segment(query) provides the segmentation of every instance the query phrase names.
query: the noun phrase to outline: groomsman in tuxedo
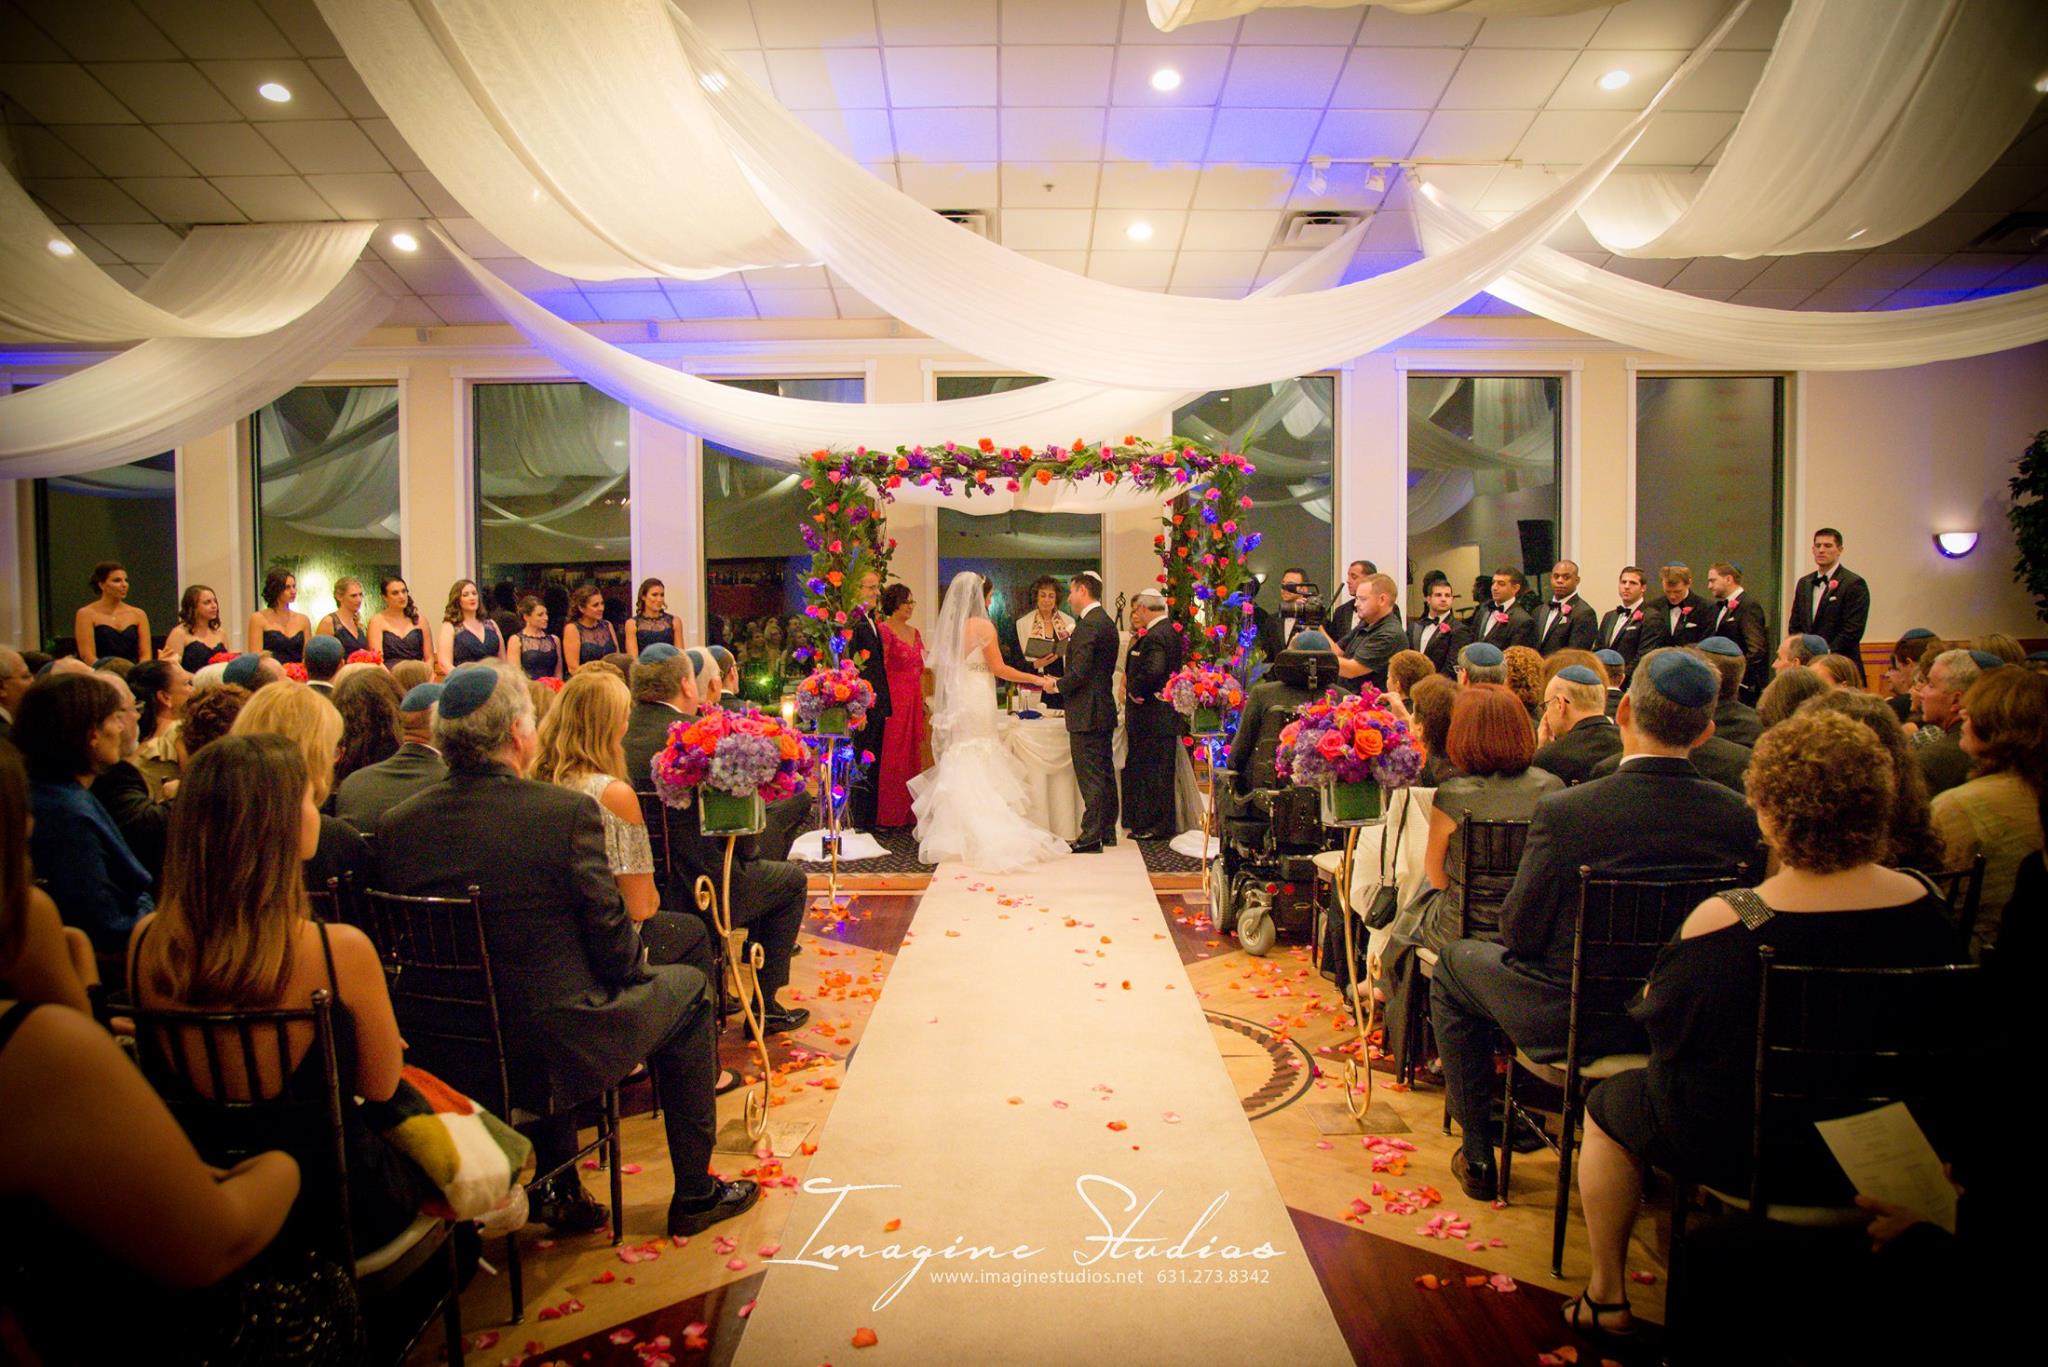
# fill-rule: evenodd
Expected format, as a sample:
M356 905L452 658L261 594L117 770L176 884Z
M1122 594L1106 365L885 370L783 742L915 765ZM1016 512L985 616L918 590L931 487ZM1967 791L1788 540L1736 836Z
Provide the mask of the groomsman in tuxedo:
M875 613L880 590L880 573L870 570L861 575L858 606L849 623L851 635L844 658L857 664L861 674L874 691L876 700L855 740L856 759L864 766L851 794L849 805L850 823L856 831L873 832L878 808L878 773L883 734L891 703L884 650Z
M1268 658L1274 658L1291 643L1294 636L1302 627L1301 606L1305 599L1301 588L1306 582L1306 573L1301 567L1290 567L1282 571L1279 590L1280 600L1279 611L1274 620L1273 647L1267 651Z
M1168 678L1181 666L1182 640L1167 619L1164 595L1154 588L1139 592L1131 602L1133 642L1127 656L1124 681L1127 756L1121 778L1121 804L1125 824L1136 840L1169 840L1178 834L1175 810L1175 755L1180 727L1178 716L1161 692Z
M1595 648L1597 636L1597 610L1591 608L1579 595L1580 572L1576 562L1560 559L1550 572L1551 598L1539 613L1538 650L1546 658L1557 651L1566 648L1589 651Z
M1468 628L1454 616L1452 609L1454 592L1448 578L1432 580L1426 595L1426 613L1408 624L1408 647L1425 655L1439 674L1450 677L1457 652L1468 642Z
M1526 577L1520 569L1503 565L1491 577L1491 606L1481 604L1473 613L1473 639L1503 649L1517 645L1535 647L1537 638L1535 620L1519 606L1518 599L1527 586Z
M1828 652L1842 655L1861 666L1860 647L1868 619L1870 600L1868 585L1864 578L1840 565L1843 543L1841 531L1825 526L1814 533L1811 546L1816 571L1798 580L1794 587L1788 625L1790 635L1814 634L1827 642Z
M1084 809L1080 836L1069 845L1075 853L1094 853L1116 843L1118 792L1112 751L1117 715L1113 688L1119 634L1100 602L1101 579L1094 571L1084 571L1071 579L1069 601L1078 621L1068 641L1062 689L1072 759Z
M1749 600L1744 593L1740 568L1731 562L1715 562L1708 570L1708 585L1715 598L1716 608L1712 623L1705 635L1725 637L1740 646L1746 663L1741 690L1742 701L1753 704L1769 680L1771 651L1768 642L1768 630L1761 605Z
M1687 565L1672 563L1660 567L1660 582L1664 601L1654 609L1662 627L1660 646L1677 647L1695 645L1710 632L1713 618L1713 604L1693 590L1693 574ZM1638 658L1651 648L1646 640L1639 651Z
M1325 632L1329 639L1341 644L1357 623L1355 598L1359 587L1367 576L1377 572L1376 566L1369 560L1352 560L1347 566L1345 574L1345 589L1341 602L1337 603L1328 615Z
M1619 579L1620 605L1602 617L1596 636L1596 649L1614 652L1622 660L1622 669L1613 682L1620 687L1639 656L1662 645L1669 633L1666 616L1645 603L1646 577L1642 568L1631 565L1622 570Z

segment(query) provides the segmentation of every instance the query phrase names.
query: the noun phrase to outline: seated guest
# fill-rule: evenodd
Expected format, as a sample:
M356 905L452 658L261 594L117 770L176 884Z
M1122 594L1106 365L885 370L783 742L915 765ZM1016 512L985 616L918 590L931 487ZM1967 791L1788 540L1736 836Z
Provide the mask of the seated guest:
M1816 670L1804 665L1788 667L1775 675L1758 700L1757 711L1759 722L1765 731L1782 723L1796 713L1801 705L1811 698L1831 691L1829 685Z
M1543 743L1531 761L1536 768L1554 775L1570 786L1591 779L1594 766L1609 756L1621 753L1620 731L1607 715L1602 677L1583 665L1571 665L1555 674L1546 687L1541 736Z
M242 687L253 693L271 684L286 680L281 665L274 658L254 653L245 653L224 664L220 681Z
M444 779L448 771L431 739L433 712L442 685L427 683L418 685L405 695L400 704L401 745L387 759L356 769L338 784L335 791L335 815L363 833L373 834L384 813L417 792Z
M1785 637L1772 661L1771 667L1774 675L1790 668L1809 665L1828 653L1826 639L1809 633L1789 635Z
M1813 667L1833 688L1861 689L1862 683L1858 663L1849 657L1837 654L1827 654L1813 662Z
M342 643L336 636L316 634L305 644L303 662L307 675L307 684L317 693L332 697L335 687L335 677L346 662L346 653Z
M119 955L134 921L151 909L152 874L136 858L105 806L87 790L98 777L120 764L134 714L118 680L65 672L40 681L24 695L12 740L21 752L28 773L34 822L29 852L65 923L85 931L99 953Z
M1761 733L1762 726L1756 710L1741 700L1748 663L1739 644L1728 637L1717 635L1705 638L1698 646L1719 673L1721 690L1715 713L1715 735L1738 745L1753 746Z
M1987 861L1976 924L1971 941L1973 958L1985 947L1996 944L2003 915L2012 898L2019 865L2030 854L2043 850L2041 800L2048 783L2048 678L2018 669L2002 668L1981 674L1963 697L1961 748L1972 762L1971 778L1933 798L1931 814L1945 848L1947 868L1965 868L1981 852Z
M1648 1164L1724 1189L1745 1192L1749 1184L1760 946L1770 945L1784 962L1841 966L1903 966L1947 963L1953 942L1939 899L1924 879L1882 867L1893 791L1893 763L1867 729L1848 718L1810 709L1773 729L1760 742L1748 786L1758 825L1778 857L1781 871L1754 886L1706 900L1689 916L1678 939L1661 950L1635 1014L1648 1030L1650 1065L1600 1082L1589 1095L1579 1177L1593 1260L1588 1287L1566 1307L1568 1323L1589 1334L1626 1337L1632 1330L1624 1262ZM1771 1167L1774 1200L1845 1205L1854 1193L1809 1123L1778 1137Z
M1603 666L1608 681L1605 709L1610 719L1614 716L1624 691L1623 682L1629 675L1631 667L1618 652L1606 649L1595 652L1596 660Z
M97 969L89 938L76 928L64 926L50 895L35 885L28 853L30 803L28 779L19 754L9 745L0 744L0 999L62 1005L89 1013L88 985L97 980Z
M151 876L152 887L160 876L169 817L169 804L153 796L149 781L135 761L139 751L139 707L124 679L110 675L101 676L121 699L123 723L121 760L95 777L90 792L114 820L130 850Z
M1431 675L1417 682L1406 701L1425 754L1423 769L1415 785L1424 788L1436 788L1459 772L1448 755L1448 738L1455 702L1461 691L1456 684L1442 675Z
M2024 648L2013 636L1996 632L1983 635L1970 642L1969 647L1973 653L1989 654L2004 664L2022 664L2028 658Z
M332 993L335 1060L344 1093L343 1134L354 1245L372 1250L393 1238L417 1217L422 1197L434 1195L421 1175L364 1116L361 1104L389 1101L400 1081L404 1050L377 950L361 930L344 924L328 925L311 918L300 865L316 847L321 825L314 788L297 747L285 736L230 736L199 755L184 779L171 832L162 900L133 930L128 959L128 985L136 1005L145 1011L305 1010L318 989ZM273 1053L265 1052L253 1078L240 1058L226 1063L224 1101L272 1095L283 1085ZM205 1079L207 1046L196 1030L177 1039L189 1056L183 1070ZM145 1056L143 1066L173 1098L185 1090L166 1059ZM294 1072L322 1066L310 1055L311 1031L293 1035ZM318 1164L321 1155L301 1154L303 1160Z
M23 655L8 647L0 646L0 740L9 739L12 729L14 715L23 696L34 680L34 674Z
M1388 679L1386 692L1406 700L1415 683L1434 674L1435 668L1426 655L1411 648L1399 652L1391 658L1388 664Z
M1300 632L1247 695L1228 753L1227 767L1232 776L1232 789L1240 796L1278 785L1275 757L1280 733L1299 708L1325 693L1332 674L1328 656L1332 643L1322 632L1312 628ZM1306 683L1312 673L1323 686L1311 688Z
M1475 642L1462 648L1457 655L1457 682L1462 686L1486 683L1506 685L1508 676L1504 653L1498 648L1484 642Z
M389 665L389 672L403 694L422 684L434 682L433 666L425 661L416 659L398 661Z
M1917 669L1922 657L1937 638L1927 628L1915 627L1905 632L1893 646L1882 682L1882 692L1900 722L1917 722L1915 691Z
M1452 1170L1472 1199L1492 1199L1498 1187L1490 1113L1495 1080L1493 1040L1497 1029L1536 1059L1559 1059L1567 1039L1574 912L1580 895L1582 865L1602 877L1672 878L1724 872L1756 856L1758 826L1740 796L1703 778L1687 757L1712 731L1712 712L1719 695L1717 672L1691 652L1666 649L1641 656L1616 720L1624 740L1620 770L1613 776L1547 795L1537 802L1519 871L1501 912L1501 943L1461 939L1445 949L1432 982L1431 1007L1452 1114L1463 1126L1463 1144ZM1582 1040L1588 1056L1640 1044L1632 1037Z
M810 1017L807 1009L780 1006L775 997L788 982L790 961L807 903L807 878L800 866L761 854L759 837L739 840L731 869L732 924L744 928L765 953L758 983L766 1000L766 1026L771 1032L797 1029ZM697 690L714 680L716 667L706 652L695 650L670 654L674 647L656 646L644 651L634 671L634 703L624 741L625 771L638 791L653 791L652 766L655 755L667 744L670 726L706 706ZM703 837L698 828L699 810L694 806L666 810L670 858L684 879L682 886L668 890L665 902L695 914L695 901L690 891L700 874L721 881L725 852L723 839Z
M1833 712L1846 715L1867 727L1884 748L1894 765L1894 791L1888 837L1881 861L1889 867L1933 873L1946 868L1941 837L1933 826L1925 781L1904 730L1883 700L1856 687L1823 691L1799 710L1803 713Z
M374 667L363 667L335 687L330 697L343 722L341 747L334 766L334 782L337 787L357 771L379 763L395 754L401 743L401 703L404 696L388 672Z
M324 811L332 788L335 759L342 737L342 718L330 702L305 686L288 681L264 689L249 700L236 718L231 735L283 735L299 749L321 813L317 849L304 859L304 880L308 890L325 891L329 879L354 875L356 887L368 886L370 866L368 846L354 827Z
M166 797L163 784L176 778L176 730L193 687L192 678L175 659L156 659L135 666L126 681L139 710L137 733L139 745L132 761L148 781L151 797Z
M567 1162L576 1149L576 1125L569 1108L594 1099L645 1060L657 1079L675 1186L665 1227L672 1236L689 1236L751 1207L759 1197L753 1181L723 1182L709 1175L715 1127L715 1028L704 975L685 964L648 966L609 867L599 807L583 795L521 777L539 749L524 675L499 663L478 663L451 672L438 705L433 734L451 775L387 812L378 829L378 887L395 893L462 897L470 885L482 887L485 924L511 1058L513 1092L522 1107L555 1113L528 1126L541 1173ZM537 1195L537 1218L559 1229L593 1230L609 1219L607 1209L587 1196L573 1168ZM460 1088L466 1081L451 1070L441 1075Z
M1505 686L1525 707L1532 729L1538 724L1542 704L1543 662L1541 655L1532 647L1512 646L1503 652L1503 666L1506 672Z
M1921 660L1924 679L1916 691L1922 723L1914 735L1915 752L1926 778L1930 797L1936 797L1968 779L1972 760L1959 744L1963 721L1962 699L1984 671L1967 650L1951 649Z
M545 680L530 680L528 688L529 695L534 711L536 729L552 710L558 695L557 689Z
M231 731L235 720L251 695L246 689L230 684L216 684L209 687L197 687L186 702L184 718L178 729L176 740L177 757L181 772L196 754Z
M1576 665L1589 669L1596 675L1603 689L1617 676L1610 674L1607 666L1600 658L1597 652L1566 647L1544 657L1540 684L1545 690L1551 681L1566 668Z

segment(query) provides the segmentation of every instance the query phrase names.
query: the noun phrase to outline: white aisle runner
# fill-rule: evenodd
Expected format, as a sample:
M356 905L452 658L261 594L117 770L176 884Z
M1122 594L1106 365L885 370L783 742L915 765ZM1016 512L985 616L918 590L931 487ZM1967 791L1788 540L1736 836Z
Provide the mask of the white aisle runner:
M1137 850L1127 843L1101 855L1068 857L1023 874L979 876L950 863L939 867L851 1065L734 1360L738 1367L810 1367L823 1362L946 1364L1281 1364L1308 1367L1352 1361L1268 1170L1162 918ZM866 1328L877 1342L857 1354L852 1342Z

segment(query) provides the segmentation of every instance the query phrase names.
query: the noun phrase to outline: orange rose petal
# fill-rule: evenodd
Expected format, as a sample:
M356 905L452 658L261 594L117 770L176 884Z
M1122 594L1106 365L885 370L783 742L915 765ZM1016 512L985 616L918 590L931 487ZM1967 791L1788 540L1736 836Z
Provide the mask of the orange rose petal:
M863 1348L873 1346L878 1343L878 1336L872 1328L866 1327L860 1327L855 1330L851 1340L852 1347Z
M1112 1121L1107 1123L1107 1128L1112 1131L1117 1132L1121 1132L1128 1129L1127 1123L1122 1121Z
M900 1229L902 1222L900 1218L889 1220L883 1227L885 1232L894 1232Z

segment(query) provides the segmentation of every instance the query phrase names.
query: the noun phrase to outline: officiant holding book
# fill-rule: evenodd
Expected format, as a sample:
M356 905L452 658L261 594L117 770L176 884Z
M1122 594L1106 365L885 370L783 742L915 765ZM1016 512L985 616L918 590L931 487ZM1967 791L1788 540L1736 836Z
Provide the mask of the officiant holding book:
M1018 615L1016 622L1019 649L1030 670L1057 679L1063 676L1065 644L1075 631L1075 619L1060 609L1060 585L1052 576L1044 575L1031 585L1032 610ZM1043 706L1053 710L1064 706L1059 692L1047 692L1043 698Z

